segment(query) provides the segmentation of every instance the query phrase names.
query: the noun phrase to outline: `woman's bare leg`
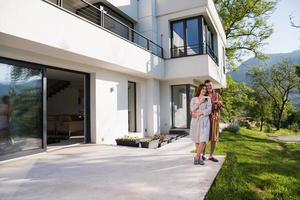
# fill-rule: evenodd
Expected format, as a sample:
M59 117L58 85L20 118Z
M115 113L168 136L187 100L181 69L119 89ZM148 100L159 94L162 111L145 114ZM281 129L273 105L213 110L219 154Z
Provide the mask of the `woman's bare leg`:
M198 151L199 148L199 143L195 143L196 154L195 158L196 156L196 159L199 159L198 154L199 149Z
M202 159L203 161L202 157L203 153L203 149L205 148L206 144L205 142L200 142L197 153L197 155L201 161Z

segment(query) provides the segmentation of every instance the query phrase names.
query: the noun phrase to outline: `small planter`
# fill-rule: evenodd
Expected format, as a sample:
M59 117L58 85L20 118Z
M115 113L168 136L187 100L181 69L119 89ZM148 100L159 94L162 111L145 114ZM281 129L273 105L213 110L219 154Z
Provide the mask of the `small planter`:
M158 148L159 144L159 140L145 140L143 141L142 139L141 143L141 147L144 148L149 148L154 149Z
M126 139L120 138L121 139L116 139L116 141L117 145L122 146L138 147L139 147L140 142L137 140L130 139Z
M167 135L166 138L167 142L170 143L175 141L175 139L176 141L175 136Z
M167 144L169 142L167 140L159 142L159 147L161 147Z

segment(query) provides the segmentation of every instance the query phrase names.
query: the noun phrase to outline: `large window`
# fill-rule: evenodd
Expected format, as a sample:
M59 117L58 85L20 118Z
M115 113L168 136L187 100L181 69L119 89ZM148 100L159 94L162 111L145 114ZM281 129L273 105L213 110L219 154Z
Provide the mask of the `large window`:
M183 56L186 54L185 49L185 37L184 26L184 22L182 21L178 21L180 22L174 22L172 25L172 56L175 57Z
M32 66L21 66L13 64L6 64L5 61L0 60L0 158L7 155L24 151L38 149L42 148L42 94L42 69L30 68Z
M214 47L214 35L213 33L205 22L202 16L195 17L171 22L171 39L172 43L171 50L171 57L175 58L176 57L188 56L192 55L205 54L209 54L216 62L216 55Z
M200 42L199 26L199 22L198 18L194 18L196 19L191 19L186 21L186 37L187 55L192 55L201 53L200 52Z

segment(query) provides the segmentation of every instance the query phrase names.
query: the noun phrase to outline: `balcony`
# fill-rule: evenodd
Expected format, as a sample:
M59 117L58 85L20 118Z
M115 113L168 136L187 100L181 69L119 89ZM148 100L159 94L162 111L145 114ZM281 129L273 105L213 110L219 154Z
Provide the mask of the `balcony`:
M86 72L94 72L97 68L110 70L133 75L160 79L164 78L164 59L156 55L154 48L151 42L135 35L132 40L126 39L124 34L121 36L107 29L109 24L105 28L82 17L69 7L72 12L56 4L56 0L52 2L44 0L29 0L25 1L13 0L8 1L0 1L0 51L2 56L18 59L26 60L42 64L68 68L73 66L77 66ZM77 3L75 8L82 7L82 2L79 0L75 2L81 2L80 7ZM143 44L146 48L148 43L150 51L139 45ZM88 66L96 67L93 69Z
M193 79L197 80L201 82L208 79L213 81L217 87L226 87L226 76L223 72L222 66L220 68L209 54L195 54L195 56L189 55L191 56L179 56L174 59L167 59L165 62L165 80L182 80Z
M128 41L146 50L159 57L163 58L163 51L162 47L147 38L133 29L133 23L129 22L124 18L120 20L116 16L121 16L111 10L106 5L104 8L103 4L98 3L92 4L87 1L83 0L44 0L52 3L61 8L71 12L77 16L85 19L96 26L100 27ZM112 16L112 14L108 14L108 11L111 11L114 16Z
M171 48L171 58L175 58L191 56L198 55L209 55L216 65L218 65L218 58L214 52L214 51L208 44L204 43L202 45L200 44L191 45L187 46L183 46Z

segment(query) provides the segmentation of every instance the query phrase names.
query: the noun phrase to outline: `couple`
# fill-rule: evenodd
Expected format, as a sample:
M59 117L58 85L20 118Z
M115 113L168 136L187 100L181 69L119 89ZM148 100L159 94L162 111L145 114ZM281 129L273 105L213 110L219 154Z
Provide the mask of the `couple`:
M218 162L219 161L215 158L213 156L219 136L219 131L220 111L223 105L222 98L218 93L213 90L213 86L211 81L207 80L204 83L199 85L196 92L195 97L192 98L190 105L191 116L192 116L190 128L190 134L192 139L195 143L196 151L196 155L194 158L194 165L204 165L205 156L205 147L207 142L211 139L211 150L210 155L208 159L214 162Z

